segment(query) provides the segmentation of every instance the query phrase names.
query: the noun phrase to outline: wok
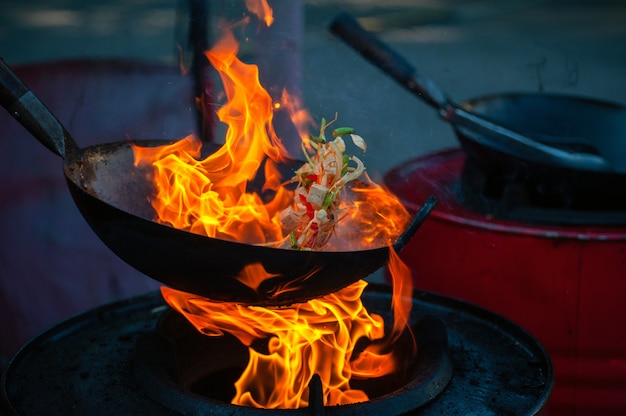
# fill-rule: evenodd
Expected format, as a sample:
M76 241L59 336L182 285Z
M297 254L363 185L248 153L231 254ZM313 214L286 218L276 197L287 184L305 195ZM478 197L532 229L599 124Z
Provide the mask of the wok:
M480 97L464 102L463 107L475 113L515 128L544 132L556 136L576 132L590 140L603 156L607 154L616 170L594 170L565 168L557 164L544 163L483 144L475 131L457 128L456 133L466 154L462 178L462 191L466 201L482 212L487 211L499 217L515 219L520 215L526 215L515 210L515 204L519 203L540 209L531 217L524 217L526 221L542 223L617 225L626 222L626 173L621 165L626 164L626 109L620 105L604 101L559 94L533 93L508 93ZM475 174L488 180L480 194L475 193L473 179ZM498 207L486 200L483 196L510 201L511 206L503 205ZM523 189L523 193L516 195L516 190ZM549 211L562 214L550 215Z
M559 175L564 171L577 172L571 179L577 178L579 173L589 174L586 181L596 184L610 175L622 180L626 178L626 112L621 105L583 98L544 94L516 94L486 97L458 105L449 99L447 94L431 79L417 70L404 58L372 34L364 30L352 16L343 12L332 21L330 30L404 87L438 110L441 117L452 125L469 157L485 158L484 162L537 171L539 176Z
M155 192L151 178L151 169L133 166L134 155L129 141L79 148L68 132L55 117L0 59L0 103L44 145L64 159L63 169L70 192L82 215L102 241L124 261L146 275L176 289L214 299L261 305L281 305L300 302L336 291L366 276L385 264L389 255L389 247L357 251L334 252L300 251L251 245L201 236L154 222L154 214L149 199ZM427 201L393 246L399 251L419 227L436 203L434 198ZM236 280L240 272L248 265L261 265L271 277L254 289ZM142 146L157 146L169 143L161 140L141 140L133 143ZM294 161L294 168L302 163Z

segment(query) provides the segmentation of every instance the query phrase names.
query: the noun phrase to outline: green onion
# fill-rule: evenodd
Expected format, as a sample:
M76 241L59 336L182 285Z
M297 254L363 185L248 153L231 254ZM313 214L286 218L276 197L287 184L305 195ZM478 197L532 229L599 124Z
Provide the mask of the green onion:
M328 208L334 199L337 193L338 192L328 192L325 197L322 204L322 209L328 209Z
M341 176L344 176L348 171L348 163L350 159L351 158L347 155L343 155L343 162L342 167Z
M334 137L343 136L348 134L352 134L354 133L354 129L350 127L340 127L342 128L338 128L332 131L332 136Z
M291 248L296 249L298 249L299 248L297 243L296 232L297 231L291 231L289 235Z

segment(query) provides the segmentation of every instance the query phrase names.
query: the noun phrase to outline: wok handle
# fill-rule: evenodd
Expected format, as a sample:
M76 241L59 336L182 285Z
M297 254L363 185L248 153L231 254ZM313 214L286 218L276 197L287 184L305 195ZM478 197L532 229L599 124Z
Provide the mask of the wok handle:
M52 113L18 77L0 57L0 104L25 128L46 147L64 159L70 153L78 148L74 140L60 122Z
M356 19L348 13L342 12L330 24L329 30L338 36L368 60L408 90L436 109L442 118L457 128L465 129L471 133L472 139L487 147L495 148L506 153L518 155L547 164L555 164L574 169L596 171L612 171L612 167L604 157L594 154L569 152L549 145L549 140L542 141L542 137L530 136L510 129L462 109L450 100L444 90L430 78L420 72L389 46L360 26ZM581 139L574 139L573 144L578 143Z
M393 245L396 252L399 252L410 240L434 208L438 201L435 196L431 195L427 199L406 228Z
M334 18L328 29L357 51L366 59L390 76L405 88L421 98L428 104L440 110L445 110L450 105L450 101L445 92L431 79L423 74L401 55L368 31L363 28L352 15L342 12Z

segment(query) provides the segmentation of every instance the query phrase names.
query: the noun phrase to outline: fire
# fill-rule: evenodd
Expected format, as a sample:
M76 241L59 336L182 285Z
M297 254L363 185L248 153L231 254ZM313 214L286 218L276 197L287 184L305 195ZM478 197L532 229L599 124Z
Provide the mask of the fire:
M201 161L201 143L195 136L189 136L171 145L155 148L135 147L135 164L152 164L155 168L155 183L158 191L153 201L153 206L160 221L175 227L211 237L260 244L280 240L283 236L277 213L291 202L291 194L287 189L279 186L281 179L277 173L276 163L284 160L285 151L272 126L273 112L272 99L259 82L257 66L244 64L235 57L239 46L230 32L212 49L206 53L207 58L221 75L227 101L217 112L219 120L228 125L224 146ZM266 176L265 188L275 192L271 201L264 201L259 193L247 192L247 185L255 178L262 165Z
M281 102L277 102L274 106L275 110L284 110L288 112L290 118L304 143L308 143L310 131L309 128L313 126L314 124L313 120L309 112L305 109L300 100L297 96L289 94L287 90L283 90L281 98Z
M266 0L246 0L246 5L247 9L257 16L259 19L263 20L268 27L272 24L274 20L272 10Z
M351 197L345 204L344 209L345 215L341 222L341 226L336 229L333 244L334 250L350 250L356 240L363 247L380 247L386 245L398 235L398 230L403 230L408 222L408 215L405 209L393 194L377 184L364 174L364 181L351 187Z
M152 202L158 221L176 228L211 237L247 243L279 246L287 238L280 221L280 212L294 202L293 191L282 185L287 178L280 177L280 168L288 159L287 152L274 131L272 123L275 110L288 111L302 138L309 137L303 126L311 124L311 118L299 102L285 91L279 103L275 103L259 81L258 66L243 63L237 59L238 44L232 32L228 32L206 55L221 77L227 101L217 112L217 116L227 127L224 146L202 159L202 144L196 137L191 135L171 145L152 148L134 147L136 165L151 164L154 168L155 195ZM355 250L382 247L397 235L408 222L409 216L396 197L367 179L360 185L351 186L351 198L341 198L346 203L341 207L344 234L338 233L328 246L333 250ZM251 190L249 185L262 171L265 178L262 190Z
M350 387L350 379L355 378L367 379L392 373L398 366L393 357L393 344L405 329L411 308L411 277L406 266L402 267L396 255L392 254L390 270L394 280L402 281L403 293L394 295L393 309L395 318L392 330L386 338L383 318L375 314L369 314L361 302L361 296L368 283L359 281L335 293L287 308L270 308L215 301L165 287L161 289L164 298L170 306L182 314L202 333L208 336L219 336L229 332L249 348L250 360L235 385L236 393L232 404L264 408L298 408L307 406L309 399L309 382L314 374L318 374L322 382L324 402L327 406L354 403L368 400L367 393ZM356 351L357 342L364 338L379 342L370 344L362 351ZM267 351L259 351L253 347L254 340L267 340Z
M224 144L212 154L205 155L199 138L191 135L170 145L153 148L134 147L135 165L153 165L156 193L151 202L159 222L200 235L252 244L279 246L287 237L280 220L280 213L294 203L294 191L287 187L279 172L289 157L273 127L274 111L289 111L306 148L309 134L303 126L311 122L311 117L297 100L285 92L279 102L274 102L259 81L258 67L237 60L238 45L232 32L227 34L205 55L221 77L226 101L217 111L218 119L227 126ZM215 337L229 332L249 348L250 360L236 384L235 404L268 408L296 408L308 405L308 385L313 375L318 374L322 381L325 405L338 405L368 400L366 392L350 388L350 379L378 377L393 372L398 366L393 357L393 343L405 329L410 309L410 274L401 264L390 246L394 279L404 282L394 294L393 306L395 319L390 333L386 335L382 316L368 313L360 300L367 283L359 281L335 293L290 307L272 308L220 302L164 287L161 292L168 304L181 313L203 334ZM383 247L395 238L408 223L409 215L395 197L363 175L365 179L346 187L350 197L341 199L341 217L330 250L354 250ZM256 290L265 279L273 277L261 264L246 265L238 277L240 282ZM254 14L261 13L266 24L271 24L271 12L265 0L247 2ZM267 340L262 352L254 348L256 340ZM262 189L252 189L251 183L263 177ZM363 338L372 341L363 349Z

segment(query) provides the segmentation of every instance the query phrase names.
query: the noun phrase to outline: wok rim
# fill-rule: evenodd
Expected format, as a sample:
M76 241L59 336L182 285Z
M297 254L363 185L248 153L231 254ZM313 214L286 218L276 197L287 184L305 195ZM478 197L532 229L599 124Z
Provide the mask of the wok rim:
M514 91L507 91L509 92L495 93L490 93L465 100L461 103L461 107L465 109L470 110L474 108L474 104L478 102L486 102L504 98L509 99L522 97L545 98L554 100L573 101L590 104L598 106L610 107L616 110L621 109L626 109L626 105L608 99L593 96L581 95L577 95L560 92L536 92Z
M126 141L108 142L78 148L64 158L64 175L67 181L71 182L76 190L80 191L87 195L112 208L134 218L138 221L149 223L167 229L172 230L181 235L190 236L218 241L234 247L255 247L256 249L269 251L280 250L284 252L313 252L317 254L325 255L353 253L363 253L384 251L388 251L388 245L371 248L363 248L352 250L297 250L280 247L271 247L267 245L259 244L251 244L238 241L206 236L206 235L195 233L168 225L154 220L155 219L148 219L110 203L97 195L95 191L91 192L85 189L84 185L78 183L67 173L67 169L72 169L71 165L81 160L83 155L87 152L93 152L97 149L120 147L129 147L135 144L139 145L148 144L154 147L175 143L181 139L134 139ZM298 162L302 162L293 158L289 161ZM220 146L222 145L208 143L211 145Z
M615 101L589 95L577 95L561 92L537 92L509 91L498 93L490 93L468 99L462 102L459 106L463 110L478 114L483 118L494 123L518 132L533 131L531 127L518 125L519 123L511 122L511 118L503 118L493 115L497 102L514 105L516 101L526 101L533 100L533 106L538 107L538 103L563 106L563 113L573 112L574 106L583 106L585 112L590 113L591 120L598 120L601 114L614 117L615 120L625 120L618 125L626 127L626 105ZM514 159L518 162L544 166L550 169L561 169L592 174L609 175L626 175L626 162L616 163L612 151L600 151L599 156L608 162L606 167L598 169L582 166L575 166L563 161L521 153L508 147L497 144L488 144L481 139L481 134L460 126L452 126L455 134L461 145L471 158L474 152L472 148L480 148L492 152L496 152L506 157ZM619 141L621 137L603 135L602 139ZM540 115L537 108L533 108L533 113ZM623 114L622 118L615 117L619 113ZM485 109L479 109L482 105Z

